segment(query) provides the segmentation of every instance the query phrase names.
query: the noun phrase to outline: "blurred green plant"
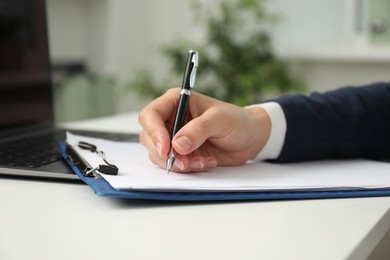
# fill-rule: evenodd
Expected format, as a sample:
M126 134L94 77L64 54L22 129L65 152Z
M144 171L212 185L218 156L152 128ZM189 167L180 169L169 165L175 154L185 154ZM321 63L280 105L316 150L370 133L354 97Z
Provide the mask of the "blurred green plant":
M279 21L281 16L277 14L270 14L265 7L266 0L220 0L217 4L217 8L210 8L210 2L197 0L191 2L196 18L195 22L205 26L206 40L201 44L190 43L181 40L167 46L162 47L162 55L169 59L172 71L171 78L167 78L157 84L150 71L143 69L139 70L136 77L126 84L126 89L132 89L142 96L154 98L164 93L168 87L177 86L182 77L187 51L182 50L194 49L200 52L199 67L195 86L197 91L216 98L239 105L246 105L260 102L267 98L285 93L304 92L306 88L303 80L292 72L287 63L277 57L274 53L269 32L273 24ZM172 75L176 77L174 81Z

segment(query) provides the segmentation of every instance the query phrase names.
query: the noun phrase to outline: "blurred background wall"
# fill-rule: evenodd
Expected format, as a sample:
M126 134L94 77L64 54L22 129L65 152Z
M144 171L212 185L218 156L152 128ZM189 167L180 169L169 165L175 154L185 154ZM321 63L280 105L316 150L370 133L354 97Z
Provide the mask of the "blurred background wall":
M160 51L161 45L171 43L180 38L184 38L194 41L202 41L204 34L203 28L195 23L189 0L141 0L47 0L49 31L50 51L53 67L58 107L57 116L60 122L138 110L148 102L132 92L123 90L122 85L133 77L139 67L150 69L158 80L167 72L168 63L161 56ZM272 33L276 53L290 64L295 71L304 77L310 91L324 91L346 85L357 85L377 81L388 81L390 68L390 42L389 31L390 5L387 0L296 0L292 1L268 0L267 5L270 10L282 13L284 17L275 27ZM86 105L78 108L76 99L84 100ZM211 9L214 3L209 0Z

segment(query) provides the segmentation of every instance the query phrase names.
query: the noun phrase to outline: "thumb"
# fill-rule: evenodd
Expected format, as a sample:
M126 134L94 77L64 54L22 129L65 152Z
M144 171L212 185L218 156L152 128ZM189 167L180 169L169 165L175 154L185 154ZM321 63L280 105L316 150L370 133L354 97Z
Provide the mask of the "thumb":
M211 116L206 113L201 116L194 119L189 122L179 130L172 140L172 145L175 151L180 154L185 155L191 153L200 147L205 141L211 137L221 136L226 128L223 124Z

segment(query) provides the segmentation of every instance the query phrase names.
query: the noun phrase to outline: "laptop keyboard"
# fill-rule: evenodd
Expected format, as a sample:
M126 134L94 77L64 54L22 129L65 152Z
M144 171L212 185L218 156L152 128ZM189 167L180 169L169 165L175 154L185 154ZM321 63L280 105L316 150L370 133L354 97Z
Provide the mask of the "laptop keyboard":
M0 165L5 165L15 167L21 167L36 168L62 159L62 157L58 150L56 143L56 140L65 138L64 132L60 132L46 131L36 135L0 142ZM110 140L119 141L138 142L138 135L114 133L107 133L91 131L72 131L73 133L92 137L98 137Z
M36 135L0 142L0 165L5 165L13 167L22 167L35 168L63 159L56 145L56 140L63 140L65 137L64 132L60 131L61 132L46 131ZM138 135L114 133L109 133L90 131L72 131L73 133L92 137L97 137L117 141L121 141L138 142Z
M0 143L0 164L3 165L12 166L19 167L17 166L33 168L39 167L44 165L61 159L62 158L56 146L55 142L54 133L45 133L40 135L7 141Z

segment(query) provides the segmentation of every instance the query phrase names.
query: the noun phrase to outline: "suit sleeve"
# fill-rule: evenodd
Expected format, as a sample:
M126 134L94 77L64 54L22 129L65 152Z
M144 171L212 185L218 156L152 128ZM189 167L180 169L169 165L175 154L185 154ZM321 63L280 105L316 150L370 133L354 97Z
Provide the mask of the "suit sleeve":
M285 114L287 128L284 145L279 156L275 161L280 162L289 162L335 158L390 158L390 83L378 83L362 87L347 87L321 94L316 92L309 96L294 95L282 97L276 100L281 106Z

